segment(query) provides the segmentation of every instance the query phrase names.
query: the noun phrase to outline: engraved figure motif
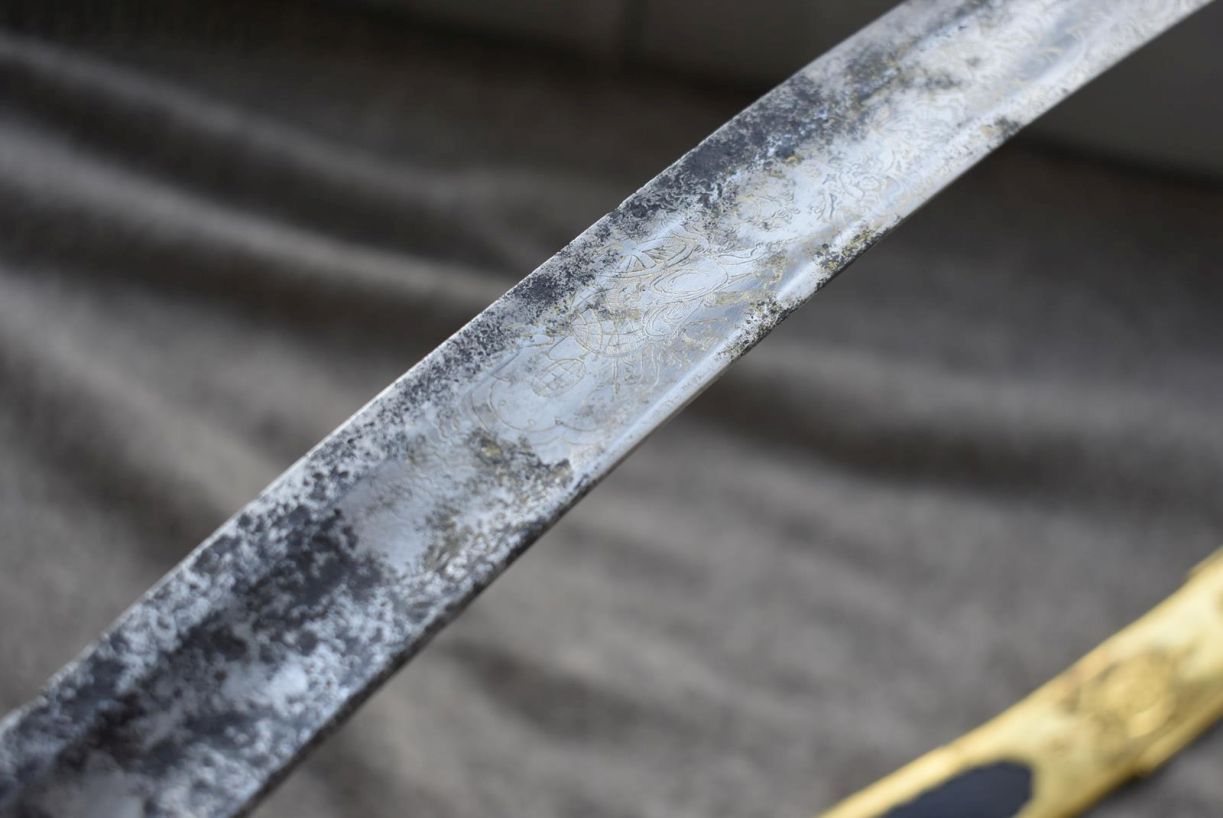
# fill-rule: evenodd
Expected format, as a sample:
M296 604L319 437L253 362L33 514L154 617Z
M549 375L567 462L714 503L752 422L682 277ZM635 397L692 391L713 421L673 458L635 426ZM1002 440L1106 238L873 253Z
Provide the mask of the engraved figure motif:
M1096 756L1111 761L1140 751L1145 742L1171 723L1176 716L1183 693L1180 676L1185 653L1154 648L1112 663L1069 692L1063 704L1086 730Z
M560 327L542 331L533 342L517 350L466 395L470 411L489 432L517 434L537 446L559 441L571 446L583 446L630 408L618 399L628 394L639 400L664 381L664 372L683 367L705 352L743 312L760 298L760 291L778 277L760 258L773 249L763 243L744 249L716 246L697 229L672 230L655 239L621 244L622 258L608 276L579 296ZM513 385L525 381L531 388L529 393Z

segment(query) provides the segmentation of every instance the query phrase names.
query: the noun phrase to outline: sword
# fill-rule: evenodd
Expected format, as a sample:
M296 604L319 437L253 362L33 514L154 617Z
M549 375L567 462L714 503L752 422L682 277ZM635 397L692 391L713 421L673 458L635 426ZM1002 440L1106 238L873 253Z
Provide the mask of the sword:
M0 816L231 816L247 811L314 743L351 711L637 445L851 261L952 180L1050 106L1209 0L909 0L819 59L746 109L547 261L354 415L192 552L25 706L0 722Z

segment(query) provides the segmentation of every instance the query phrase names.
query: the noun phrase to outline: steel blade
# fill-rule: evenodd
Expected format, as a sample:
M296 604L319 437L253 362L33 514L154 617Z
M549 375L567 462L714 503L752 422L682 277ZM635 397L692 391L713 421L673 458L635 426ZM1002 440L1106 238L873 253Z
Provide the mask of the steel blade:
M226 816L246 811L324 731L351 710L645 437L872 243L1025 123L1208 0L910 0L818 60L747 109L573 241L362 409L213 534L23 708L0 723L0 815Z

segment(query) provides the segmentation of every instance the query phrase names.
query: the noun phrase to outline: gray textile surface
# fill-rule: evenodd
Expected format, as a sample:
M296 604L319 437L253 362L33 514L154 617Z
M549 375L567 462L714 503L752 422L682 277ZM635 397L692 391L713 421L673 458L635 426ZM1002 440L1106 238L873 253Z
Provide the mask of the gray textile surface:
M259 812L265 816L805 816L998 712L1175 588L1188 569L1223 540L1223 276L1223 189L1017 146L988 161L868 255L640 450L339 732ZM0 34L0 708L15 706L203 536L356 407L526 271L747 101L738 95L638 73L588 72L582 65L413 30L393 19L330 6L143 6L125 16L79 5L80 18L32 5ZM1218 815L1223 799L1223 733L1217 730L1158 777L1107 802L1098 816L1188 818Z

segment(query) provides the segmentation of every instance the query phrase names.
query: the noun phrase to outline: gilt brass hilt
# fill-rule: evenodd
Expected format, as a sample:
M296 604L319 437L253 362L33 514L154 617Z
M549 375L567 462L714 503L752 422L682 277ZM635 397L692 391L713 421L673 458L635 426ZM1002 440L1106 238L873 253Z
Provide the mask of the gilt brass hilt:
M994 814L1017 818L1066 818L1077 815L1126 780L1152 772L1223 716L1223 553L1221 549L1195 569L1185 585L1160 605L1086 655L1072 667L993 720L953 742L926 755L822 814L819 818L921 818L938 815L971 815L966 800L989 805Z

